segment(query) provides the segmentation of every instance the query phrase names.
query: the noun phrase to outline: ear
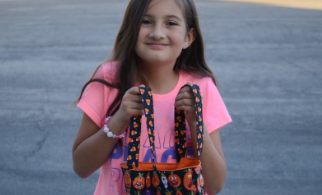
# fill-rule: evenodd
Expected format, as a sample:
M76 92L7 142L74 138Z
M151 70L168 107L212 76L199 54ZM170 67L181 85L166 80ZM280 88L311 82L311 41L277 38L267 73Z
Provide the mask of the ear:
M194 28L191 28L189 32L187 34L185 38L184 45L183 44L183 49L186 49L187 48L192 44L196 37L196 33Z

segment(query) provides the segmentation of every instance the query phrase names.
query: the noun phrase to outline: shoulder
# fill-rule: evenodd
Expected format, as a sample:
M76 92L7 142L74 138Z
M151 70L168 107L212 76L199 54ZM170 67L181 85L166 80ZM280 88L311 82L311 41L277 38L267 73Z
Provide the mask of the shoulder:
M108 61L103 63L102 63L97 69L94 73L94 79L103 79L110 82L115 80L116 78L117 71L119 66L119 63L116 61Z
M184 71L181 71L180 74L182 77L183 83L192 82L190 83L197 84L199 86L202 91L211 88L216 88L216 86L213 81L211 77L207 76L203 76L195 74L190 74Z

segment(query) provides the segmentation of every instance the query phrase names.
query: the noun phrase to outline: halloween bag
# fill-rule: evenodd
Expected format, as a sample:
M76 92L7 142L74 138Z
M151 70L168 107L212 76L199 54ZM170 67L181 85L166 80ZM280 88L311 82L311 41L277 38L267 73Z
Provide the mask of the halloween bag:
M190 87L193 92L195 101L196 115L197 145L197 154L198 158L187 158L186 139L185 115L184 111L174 109L175 115L175 142L177 163L155 163L155 150L154 141L155 137L154 128L153 102L151 88L147 87L139 87L145 111L146 122L151 149L152 157L152 162L138 162L140 142L141 124L141 116L135 116L131 118L129 133L129 143L127 161L122 163L121 166L123 172L124 182L127 194L136 195L151 195L170 194L183 195L193 194L197 195L201 194L205 194L204 182L202 174L201 163L199 159L202 152L203 136L202 101L199 86L195 85L184 85Z

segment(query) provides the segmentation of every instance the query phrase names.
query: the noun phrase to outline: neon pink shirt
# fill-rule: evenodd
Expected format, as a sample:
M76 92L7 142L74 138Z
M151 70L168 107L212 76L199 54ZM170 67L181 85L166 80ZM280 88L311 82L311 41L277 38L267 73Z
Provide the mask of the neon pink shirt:
M218 91L211 78L207 77L195 77L180 70L178 83L172 91L166 94L153 94L155 128L156 132L155 139L156 162L176 162L174 126L174 101L177 94L181 87L188 82L199 85L203 99L203 113L204 121L209 133L210 133L231 122L231 118L226 108ZM101 166L100 175L94 195L111 195L126 194L120 164L126 160L128 147L128 142L127 137L122 139L123 146L116 144L114 150L107 161ZM86 88L80 101L77 105L100 127L103 126L106 115L106 111L116 96L117 90L108 87L97 82L93 82ZM142 116L142 125L139 157L139 161L151 161L151 154L146 127L145 118L146 117ZM112 83L113 76L118 62L105 62L98 70L95 75L95 78L100 78ZM187 124L187 151L188 157L193 157L193 152L189 128Z

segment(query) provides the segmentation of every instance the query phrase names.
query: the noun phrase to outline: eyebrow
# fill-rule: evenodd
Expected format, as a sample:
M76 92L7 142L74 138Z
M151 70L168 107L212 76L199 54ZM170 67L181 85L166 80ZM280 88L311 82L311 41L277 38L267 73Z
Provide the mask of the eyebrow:
M178 17L179 16L173 15L166 15L165 18L175 18L180 21L181 21L183 20ZM144 15L145 17L154 18L154 16L149 14L146 14Z

